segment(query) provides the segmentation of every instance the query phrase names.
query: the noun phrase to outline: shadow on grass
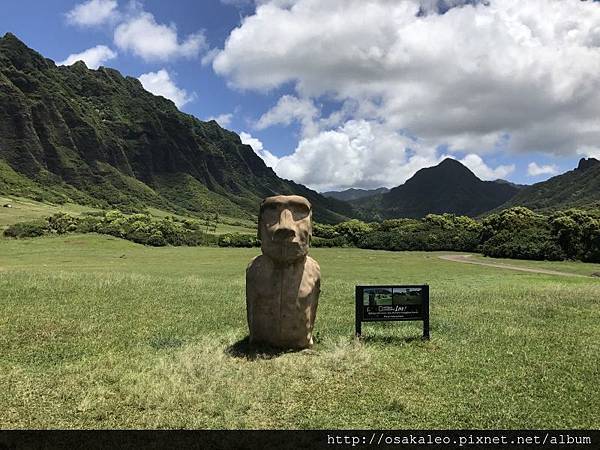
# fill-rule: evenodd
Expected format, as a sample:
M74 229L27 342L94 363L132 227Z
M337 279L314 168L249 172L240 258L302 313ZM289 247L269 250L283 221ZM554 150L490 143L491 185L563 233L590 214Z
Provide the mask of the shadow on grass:
M251 344L249 340L249 336L246 337L236 342L225 349L225 353L232 357L241 358L249 360L272 359L280 356L284 354L297 352L302 350L281 349L266 345L260 344Z

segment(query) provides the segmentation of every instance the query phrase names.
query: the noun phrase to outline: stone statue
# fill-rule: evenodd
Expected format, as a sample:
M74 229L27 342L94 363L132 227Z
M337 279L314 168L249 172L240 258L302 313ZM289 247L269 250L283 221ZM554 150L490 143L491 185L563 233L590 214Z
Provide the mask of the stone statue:
M302 196L275 196L266 198L261 205L258 225L262 254L251 261L246 271L246 291L247 317L250 334L250 343L261 343L280 348L307 348L312 346L313 342L312 334L320 290L320 268L317 262L307 255L312 234L312 205Z

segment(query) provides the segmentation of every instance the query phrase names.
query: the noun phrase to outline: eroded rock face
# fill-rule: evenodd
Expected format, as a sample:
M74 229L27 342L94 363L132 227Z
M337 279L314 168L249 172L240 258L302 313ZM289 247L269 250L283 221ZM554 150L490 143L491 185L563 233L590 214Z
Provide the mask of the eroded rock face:
M281 348L306 348L312 346L313 342L312 334L320 290L320 269L318 263L307 255L312 234L312 209L310 204L305 198L298 196L277 196L266 198L261 205L259 219L259 233L262 243L262 254L251 261L246 272L246 292L247 314L251 343L262 343Z

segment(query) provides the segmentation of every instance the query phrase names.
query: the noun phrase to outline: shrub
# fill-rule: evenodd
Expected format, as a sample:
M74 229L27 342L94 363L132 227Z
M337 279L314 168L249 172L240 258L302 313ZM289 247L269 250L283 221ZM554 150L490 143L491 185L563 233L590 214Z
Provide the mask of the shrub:
M218 246L223 247L245 247L243 248L260 247L260 242L255 235L248 234L234 233L222 234L224 235L219 236L218 241Z
M63 234L76 231L78 227L79 218L70 215L62 212L59 212L47 218L48 228L50 232L59 234Z
M513 207L488 216L482 221L481 242L483 244L489 239L503 231L512 232L519 232L519 231L532 228L543 229L547 227L547 218L524 207Z
M17 223L9 226L3 233L6 237L19 238L37 237L46 234L48 231L48 223L44 220L36 220L38 221L33 221Z
M566 257L560 246L547 229L533 227L515 231L504 230L487 240L482 247L482 251L485 256L501 258L509 258L535 260L561 260Z
M344 247L348 247L352 246L344 236L339 236L328 239L316 236L313 236L311 240L311 246L317 248L321 248Z
M340 235L335 229L333 225L326 224L314 223L313 226L313 236L326 239L332 239Z
M592 214L588 212L575 209L558 212L552 215L549 220L550 227L553 235L568 258L579 259L592 262L596 261L600 261L600 220Z
M338 235L343 236L351 243L355 245L359 241L363 235L367 234L373 231L373 227L369 224L356 219L347 221L334 225L334 230Z

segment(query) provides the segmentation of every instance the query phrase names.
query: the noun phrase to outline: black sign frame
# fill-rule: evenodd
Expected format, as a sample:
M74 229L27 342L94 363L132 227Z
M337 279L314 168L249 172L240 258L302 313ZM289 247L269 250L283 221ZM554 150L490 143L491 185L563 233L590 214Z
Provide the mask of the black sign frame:
M360 338L362 334L362 322L399 321L423 321L423 340L430 340L430 323L429 300L429 285L393 285L355 285L355 336ZM364 303L364 289L389 289L393 291L394 288L399 289L420 289L421 295L421 307L420 314L415 315L415 311L410 311L410 314L399 311L393 311L388 314L371 314L367 312Z

